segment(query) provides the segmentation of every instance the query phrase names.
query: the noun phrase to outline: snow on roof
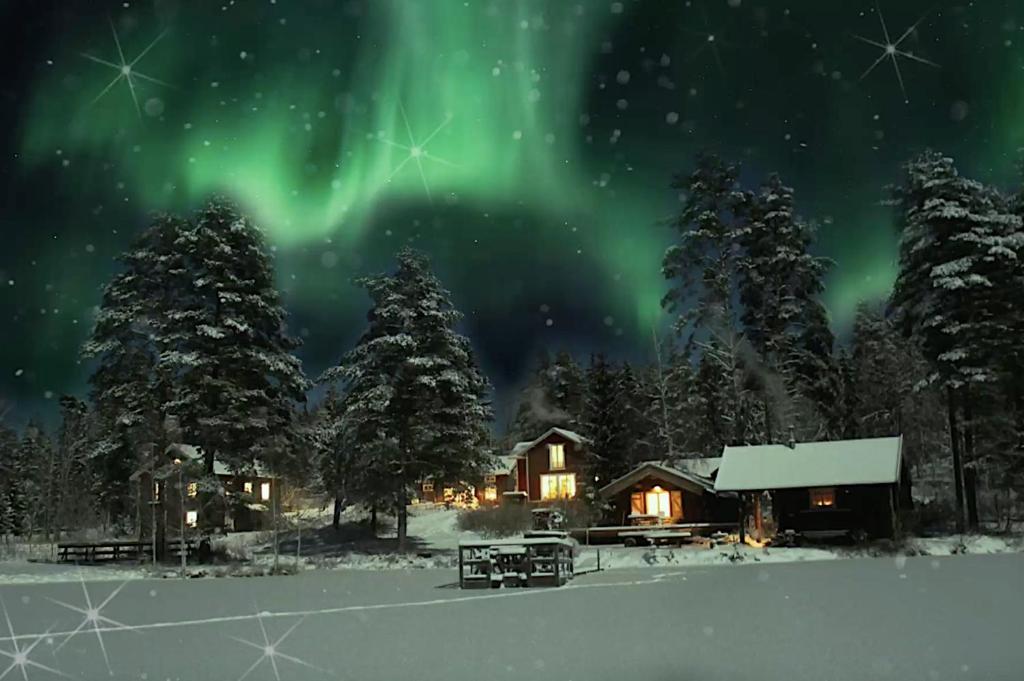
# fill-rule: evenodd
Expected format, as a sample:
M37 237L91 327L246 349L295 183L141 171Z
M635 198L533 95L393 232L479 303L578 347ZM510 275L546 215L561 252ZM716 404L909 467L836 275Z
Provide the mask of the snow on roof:
M672 460L671 467L678 469L685 472L705 478L710 479L721 465L722 457L696 457L692 458L680 458Z
M679 469L659 461L648 461L639 465L624 475L610 482L599 490L599 495L606 497L617 494L631 485L649 475L667 480L681 486L696 487L709 492L714 492L714 485L711 480Z
M517 465L515 455L508 455L506 456L498 456L493 459L490 466L487 469L490 474L498 475L509 474L513 468Z
M715 484L716 491L743 491L842 485L885 484L899 481L903 437L894 437L799 443L792 447L781 444L725 447Z
M202 454L200 448L196 446L180 443L173 443L167 447L167 453L194 461L202 460ZM214 474L218 476L232 476L237 473L231 470L224 462L214 459ZM247 472L258 477L274 477L257 462L253 471Z
M550 427L544 434L532 441L525 441L516 443L512 449L511 456L521 456L531 449L545 440L553 434L558 434L566 439L579 444L587 443L587 439L575 432L557 427Z

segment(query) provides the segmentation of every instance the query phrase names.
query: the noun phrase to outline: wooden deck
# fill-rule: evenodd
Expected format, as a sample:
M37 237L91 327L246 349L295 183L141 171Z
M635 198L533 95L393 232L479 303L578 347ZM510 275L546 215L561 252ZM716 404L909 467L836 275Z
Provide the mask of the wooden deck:
M552 586L562 586L574 575L573 542L561 537L528 537L494 540L464 541L459 543L459 583L461 588L484 588Z

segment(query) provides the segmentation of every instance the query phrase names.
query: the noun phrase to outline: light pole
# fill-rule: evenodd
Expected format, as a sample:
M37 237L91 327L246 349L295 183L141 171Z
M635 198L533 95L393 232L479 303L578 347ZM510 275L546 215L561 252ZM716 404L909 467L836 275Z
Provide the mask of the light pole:
M186 578L187 560L187 548L185 538L186 523L185 522L186 515L185 510L185 489L183 481L183 465L181 459L175 458L174 463L178 468L178 482L180 502L179 510L180 526L179 550L181 559L181 577Z

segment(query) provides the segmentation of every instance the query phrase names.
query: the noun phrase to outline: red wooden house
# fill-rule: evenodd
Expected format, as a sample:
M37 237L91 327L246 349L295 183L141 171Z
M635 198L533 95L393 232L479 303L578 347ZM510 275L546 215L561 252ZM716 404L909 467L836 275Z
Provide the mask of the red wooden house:
M585 478L585 460L584 456L587 440L579 434L557 427L553 427L534 440L518 443L513 447L510 457L515 460L514 476L505 497L517 497L528 502L542 502L580 497L587 482Z

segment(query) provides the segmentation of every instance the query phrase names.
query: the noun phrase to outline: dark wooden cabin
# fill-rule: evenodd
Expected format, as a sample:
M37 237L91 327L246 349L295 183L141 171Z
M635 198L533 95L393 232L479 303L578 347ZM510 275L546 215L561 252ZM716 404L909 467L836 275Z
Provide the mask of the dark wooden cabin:
M716 494L713 479L685 470L683 466L674 462L651 461L643 463L599 490L600 497L610 503L611 510L605 521L610 524L624 526L650 521L673 524L704 523L735 523L738 516L738 503L735 494Z
M903 487L909 483L902 473L902 436L851 440L729 447L725 448L715 484L716 491L738 492L743 500L743 526L761 537L789 533L807 538L823 538L847 535L857 538L893 537L897 530L898 512L902 500L908 497Z

